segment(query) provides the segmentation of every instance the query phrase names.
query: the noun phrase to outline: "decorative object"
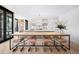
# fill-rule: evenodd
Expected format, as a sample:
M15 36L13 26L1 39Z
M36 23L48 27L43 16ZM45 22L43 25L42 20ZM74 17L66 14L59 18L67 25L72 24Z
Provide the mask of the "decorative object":
M43 30L47 30L48 23L48 19L42 19L42 22Z

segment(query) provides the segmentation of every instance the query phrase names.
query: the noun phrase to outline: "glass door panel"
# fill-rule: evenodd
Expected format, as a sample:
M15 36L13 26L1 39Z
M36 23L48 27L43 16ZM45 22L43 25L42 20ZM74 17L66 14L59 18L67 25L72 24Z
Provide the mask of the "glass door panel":
M10 34L12 34L12 14L11 14L7 12L6 13L6 38L10 38L11 37Z
M3 10L0 9L0 41L4 40L3 39Z

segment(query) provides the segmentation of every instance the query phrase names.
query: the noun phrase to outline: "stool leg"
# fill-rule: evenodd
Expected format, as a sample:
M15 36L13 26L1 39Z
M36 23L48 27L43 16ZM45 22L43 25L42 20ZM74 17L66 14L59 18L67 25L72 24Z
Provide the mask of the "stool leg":
M35 47L35 51L37 52L37 47Z
M31 49L31 46L29 42L29 44L28 53Z
M24 49L25 43L25 40L23 46L20 50L21 53Z
M43 46L44 46L43 50L44 48L44 52L46 52L46 47L45 49L46 44L44 42Z
M59 52L60 50L57 48L55 40L54 41L54 45L57 51Z
M29 47L28 52L31 50L31 47Z
M51 46L49 46L50 52L52 52L52 50Z

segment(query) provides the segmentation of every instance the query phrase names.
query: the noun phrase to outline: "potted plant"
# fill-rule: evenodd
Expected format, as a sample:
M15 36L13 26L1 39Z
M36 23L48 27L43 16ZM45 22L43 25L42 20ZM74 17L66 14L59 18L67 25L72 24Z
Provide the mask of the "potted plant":
M63 30L67 29L66 28L66 24L62 21L58 21L56 26L60 31L62 34Z

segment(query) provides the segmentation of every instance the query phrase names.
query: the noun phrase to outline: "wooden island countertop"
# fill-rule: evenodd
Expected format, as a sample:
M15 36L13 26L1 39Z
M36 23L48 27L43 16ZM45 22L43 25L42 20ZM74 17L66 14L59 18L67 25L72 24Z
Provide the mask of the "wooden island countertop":
M23 36L28 35L71 35L69 34L62 33L50 31L28 31L26 32L16 32L10 35L14 36L23 35Z

